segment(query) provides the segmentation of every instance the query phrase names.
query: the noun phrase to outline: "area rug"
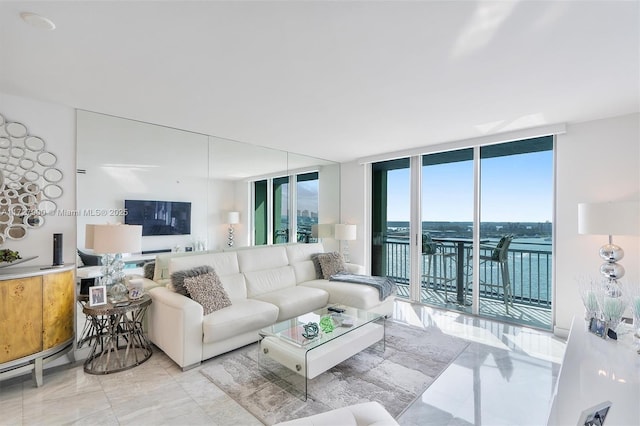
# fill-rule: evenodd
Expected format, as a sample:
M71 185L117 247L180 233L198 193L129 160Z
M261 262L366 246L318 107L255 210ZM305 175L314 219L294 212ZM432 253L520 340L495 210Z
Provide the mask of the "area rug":
M384 351L371 348L359 353L310 381L308 387L308 397L305 401L283 381L276 380L274 376L257 365L258 347L256 343L217 357L207 362L207 366L201 369L201 373L266 425L306 416L366 401L379 401L395 419L425 390L469 344L463 340L443 333L435 327L425 329L406 325L389 320L386 324L386 342Z

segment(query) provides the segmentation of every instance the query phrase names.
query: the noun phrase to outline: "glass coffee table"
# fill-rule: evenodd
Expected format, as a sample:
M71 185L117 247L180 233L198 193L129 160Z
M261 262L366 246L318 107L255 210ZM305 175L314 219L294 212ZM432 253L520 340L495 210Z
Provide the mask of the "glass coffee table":
M274 380L283 380L295 389L301 388L303 401L307 399L308 381L363 350L373 345L379 345L384 352L385 330L385 315L365 310L339 305L332 305L265 328L260 331L260 337L258 359L259 367L271 375ZM304 324L317 323L319 332L316 338L304 338ZM344 312L332 312L333 307Z

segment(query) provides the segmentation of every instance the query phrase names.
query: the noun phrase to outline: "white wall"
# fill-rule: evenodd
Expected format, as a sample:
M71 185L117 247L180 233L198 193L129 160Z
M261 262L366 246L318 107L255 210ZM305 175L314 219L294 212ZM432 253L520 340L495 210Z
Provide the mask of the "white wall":
M574 315L582 315L583 309L576 285L575 277L588 273L597 274L601 261L598 255L598 248L606 242L606 237L577 235L577 203L590 202L640 199L640 113L613 118L568 125L566 134L558 135L556 162L557 169L556 190L555 248L556 288L555 300L556 314L554 331L561 336L567 333ZM341 221L358 224L358 240L350 243L351 257L355 262L368 262L368 235L364 227L368 226L369 189L366 183L366 168L355 162L341 164ZM627 271L624 280L637 286L640 282L640 237L616 237L615 242L625 249L626 254L622 262Z
M209 199L206 194L212 192L208 180L208 136L85 111L77 111L77 150L78 168L85 170L85 174L78 174L78 248L84 247L84 229L86 224L103 223L124 223L124 215L92 216L91 212L102 210L117 211L124 208L124 200L151 200L191 202L191 235L142 236L142 251L191 246L196 240L207 241L209 224L207 217Z
M607 242L607 236L577 235L577 204L581 202L596 202L634 200L640 200L640 113L618 117L568 125L566 134L557 136L557 188L556 211L556 333L562 335L568 332L573 316L584 314L575 278L583 273L598 277L598 267L602 262L598 254L599 247ZM639 286L640 282L640 236L616 236L613 241L625 250L625 257L621 262L627 271L623 281Z
M216 178L207 179L211 170L219 171L220 152L212 148L213 138L201 134L84 111L78 111L78 168L85 169L87 173L78 175L78 211L122 208L124 199L162 200L190 202L192 210L191 235L145 236L142 242L142 250L159 250L190 246L197 241L204 241L208 249L222 249L226 244L226 212L235 209L234 181ZM121 222L125 219L121 216L93 217L82 214L78 218L78 247L84 247L84 226L88 223Z
M58 209L72 211L76 209L75 150L75 110L64 106L43 102L21 97L0 93L0 112L7 120L20 122L26 126L30 134L41 138L45 141L47 150L55 154L58 158L56 167L62 171L63 178L60 184L63 190L63 195L56 202ZM53 233L63 233L63 259L65 263L75 263L76 223L75 216L51 215L45 218L45 224L37 229L30 229L23 240L8 240L0 247L19 251L22 257L33 256L39 257L22 265L24 266L42 266L51 265L53 261L52 253Z
M341 165L337 164L324 165L319 168L319 199L318 224L356 223L348 221L341 222L340 213L340 209L335 207L340 205L341 201L340 193ZM322 241L325 251L339 251L339 242L332 238L323 238ZM354 260L352 256L351 260Z
M350 258L353 263L364 265L367 272L370 272L370 230L366 229L371 225L368 219L369 211L367 207L370 199L366 192L366 167L358 164L357 162L341 163L341 191L340 195L341 215L341 223L355 224L357 227L357 241L349 241Z

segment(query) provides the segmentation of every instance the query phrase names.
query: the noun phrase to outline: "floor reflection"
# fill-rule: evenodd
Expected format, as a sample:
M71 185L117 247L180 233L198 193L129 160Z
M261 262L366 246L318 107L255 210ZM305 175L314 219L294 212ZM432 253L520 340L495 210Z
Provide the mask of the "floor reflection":
M401 425L535 425L546 424L550 404L564 349L564 342L547 332L498 322L454 312L442 310L406 302L397 302L394 314L396 320L428 327L436 327L444 332L472 342L418 399L397 419Z

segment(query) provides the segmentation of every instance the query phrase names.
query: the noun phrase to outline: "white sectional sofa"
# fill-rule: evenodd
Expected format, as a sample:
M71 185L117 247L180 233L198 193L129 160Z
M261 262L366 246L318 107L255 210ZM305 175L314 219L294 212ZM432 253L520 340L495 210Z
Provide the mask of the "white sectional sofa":
M198 365L202 361L259 340L258 330L277 322L283 321L330 304L342 304L362 309L374 310L387 315L391 314L395 293L381 301L378 289L365 285L331 281L317 278L312 255L324 252L322 243L261 246L218 252L174 253L157 256L153 283L147 282L145 286L153 300L148 312L148 331L150 339L184 370ZM194 300L173 291L167 285L173 272L190 269L207 264L214 269L231 301L231 305L204 316L202 306ZM349 273L361 274L365 268L358 265L346 264Z

